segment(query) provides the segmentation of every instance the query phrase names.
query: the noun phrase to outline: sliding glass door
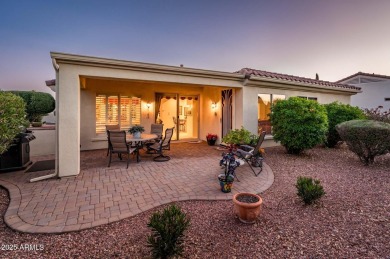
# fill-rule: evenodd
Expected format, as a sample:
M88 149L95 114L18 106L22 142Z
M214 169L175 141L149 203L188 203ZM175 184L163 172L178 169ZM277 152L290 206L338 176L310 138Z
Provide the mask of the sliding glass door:
M174 134L171 140L186 139L198 139L199 129L199 97L197 96L180 95L175 93L156 93L156 123L162 123L164 126L164 133L165 129L174 127Z

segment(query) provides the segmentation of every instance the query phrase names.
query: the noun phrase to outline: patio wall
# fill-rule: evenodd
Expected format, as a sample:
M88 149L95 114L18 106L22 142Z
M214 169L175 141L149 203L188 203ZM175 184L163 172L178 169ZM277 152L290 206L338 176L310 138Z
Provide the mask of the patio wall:
M28 144L30 144L30 156L52 155L55 154L55 127L53 126L48 126L50 127L30 128L29 128L33 133L36 138Z

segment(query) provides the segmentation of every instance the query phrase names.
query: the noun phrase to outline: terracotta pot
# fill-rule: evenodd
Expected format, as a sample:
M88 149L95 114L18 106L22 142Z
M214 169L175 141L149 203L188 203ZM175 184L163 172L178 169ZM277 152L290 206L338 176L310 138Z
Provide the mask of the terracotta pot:
M236 215L238 216L241 222L246 223L254 223L257 218L260 214L261 205L262 203L262 199L259 195L248 193L238 193L233 196L234 207ZM253 203L241 202L236 199L241 196L249 196L258 199L258 201Z

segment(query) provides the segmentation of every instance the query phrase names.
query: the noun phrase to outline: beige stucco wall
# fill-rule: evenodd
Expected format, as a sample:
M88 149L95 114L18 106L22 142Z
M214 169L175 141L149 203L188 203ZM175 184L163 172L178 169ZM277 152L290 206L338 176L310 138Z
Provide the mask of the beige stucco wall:
M36 138L29 143L30 147L30 156L34 156L51 155L55 154L55 131L54 127L46 128L41 127L43 128L29 128L33 133L33 134Z

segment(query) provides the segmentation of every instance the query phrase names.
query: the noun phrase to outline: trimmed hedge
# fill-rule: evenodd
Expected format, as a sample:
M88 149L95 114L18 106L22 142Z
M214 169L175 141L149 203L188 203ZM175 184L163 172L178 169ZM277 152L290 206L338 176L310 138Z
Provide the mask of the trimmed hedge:
M26 117L25 108L25 104L23 101L23 99L13 94L8 92L4 92L0 90L0 155L7 151L7 150L12 143L15 137L21 132L21 128L25 127L27 122L25 118Z
M368 120L351 120L337 125L336 128L338 132L341 137L347 144L350 150L356 154L362 162L366 165L372 164L376 156L383 155L390 152L390 124L378 121Z
M281 100L277 102L271 108L270 120L273 127L273 136L275 140L279 141L286 149L289 154L298 154L307 149L313 148L315 146L324 142L326 138L326 134L328 129L328 121L325 107L314 101L296 97L292 97L287 100Z
M12 91L12 93L19 96L23 98L23 99L26 104L26 108L27 118L30 122L35 122L33 121L40 122L42 117L55 110L55 100L50 94L41 92L29 91Z
M363 112L360 108L352 106L348 104L344 104L337 102L332 102L332 103L324 105L327 111L328 121L329 124L328 129L327 139L325 143L326 146L332 148L336 146L339 141L341 141L340 135L338 133L336 129L336 125L343 122L358 119L364 119L366 118Z

